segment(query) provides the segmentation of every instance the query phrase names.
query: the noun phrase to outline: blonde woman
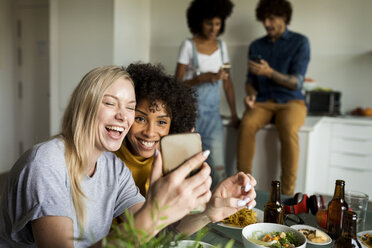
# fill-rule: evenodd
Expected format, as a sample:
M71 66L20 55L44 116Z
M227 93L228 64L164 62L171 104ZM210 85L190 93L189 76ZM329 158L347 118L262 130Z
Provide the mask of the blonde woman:
M118 67L110 66L92 70L82 80L75 90L68 105L63 119L61 135L35 146L21 157L12 168L1 203L0 222L0 247L86 247L107 235L113 218L122 214L128 209L135 214L135 225L151 234L156 234L154 227L161 223L152 223L151 209L155 209L155 199L161 204L171 206L161 214L169 216L162 224L168 224L178 220L199 204L207 202L211 196L208 189L210 185L209 168L205 165L197 177L184 180L186 175L205 160L205 156L199 154L174 174L156 181L149 193L149 200L145 203L133 181L129 169L113 154L109 152L118 150L134 119L134 111L136 104L133 84L126 71ZM82 241L72 239L82 237ZM159 155L157 163L162 162ZM161 194L154 193L155 190Z

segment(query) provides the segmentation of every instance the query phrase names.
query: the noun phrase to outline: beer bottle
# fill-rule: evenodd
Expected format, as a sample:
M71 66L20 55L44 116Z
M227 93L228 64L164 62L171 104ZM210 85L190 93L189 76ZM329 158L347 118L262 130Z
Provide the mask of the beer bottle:
M336 180L336 184L333 199L329 202L328 206L327 217L327 229L328 233L333 239L337 239L341 234L342 230L343 218L344 214L348 209L348 205L345 200L344 195L344 188L345 182L342 180Z
M345 212L344 217L343 224L343 228L342 235L335 241L334 246L336 248L361 248L361 244L359 242L356 237L356 227L357 215L355 212L349 211L350 212Z
M270 199L265 206L264 211L264 222L268 222L272 223L283 224L284 214L284 209L283 205L281 201L281 195L280 182L278 181L272 181Z

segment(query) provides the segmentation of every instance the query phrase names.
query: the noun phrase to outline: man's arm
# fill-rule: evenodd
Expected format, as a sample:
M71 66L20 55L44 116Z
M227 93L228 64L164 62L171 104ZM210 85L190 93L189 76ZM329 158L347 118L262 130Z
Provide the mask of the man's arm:
M292 90L296 90L298 87L298 80L296 76L295 75L285 74L279 72L270 67L270 66L265 60L261 59L259 64L251 60L248 63L250 72L255 75L260 76L265 76L269 78L276 83L282 86Z
M298 81L296 77L297 76L286 74L281 73L272 69L271 77L270 75L269 78L273 80L273 81L282 86L288 88L292 90L296 90L298 87Z
M294 57L292 59L290 67L287 73L282 73L277 71L270 67L270 66L265 60L261 59L259 64L250 60L248 63L248 67L251 73L257 75L261 76L265 76L269 78L274 82L282 86L292 90L296 90L302 87L303 82L304 78L310 58L310 44L307 38L303 37L304 38L299 41L299 45L296 52Z

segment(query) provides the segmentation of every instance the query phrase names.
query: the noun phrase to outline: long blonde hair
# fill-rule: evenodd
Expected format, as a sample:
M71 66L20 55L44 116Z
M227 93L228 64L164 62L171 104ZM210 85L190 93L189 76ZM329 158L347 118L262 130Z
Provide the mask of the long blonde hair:
M70 181L71 194L81 235L83 234L84 230L85 217L84 212L85 208L84 199L86 197L81 187L81 181L86 172L88 165L88 159L95 146L95 137L97 126L97 112L105 91L112 84L119 78L124 78L133 83L129 75L123 67L113 66L104 66L92 70L86 74L75 89L72 95L63 117L61 134L64 140L65 146L65 155L66 165Z

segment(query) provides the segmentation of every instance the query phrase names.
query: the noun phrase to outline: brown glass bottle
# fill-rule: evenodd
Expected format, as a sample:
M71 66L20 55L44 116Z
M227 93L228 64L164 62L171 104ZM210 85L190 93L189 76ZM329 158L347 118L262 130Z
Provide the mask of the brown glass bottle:
M283 224L284 214L284 208L281 201L281 197L280 182L278 181L272 181L270 199L265 206L264 211L264 222Z
M348 210L348 205L345 200L344 197L344 190L345 182L342 180L336 180L336 184L333 199L329 202L328 206L327 217L327 228L328 234L334 239L336 239L341 236L343 221L344 212Z
M345 212L343 222L343 230L341 236L335 241L334 246L334 247L339 248L361 248L361 245L357 239L356 234L356 227L357 215L355 212L349 211L350 212Z

